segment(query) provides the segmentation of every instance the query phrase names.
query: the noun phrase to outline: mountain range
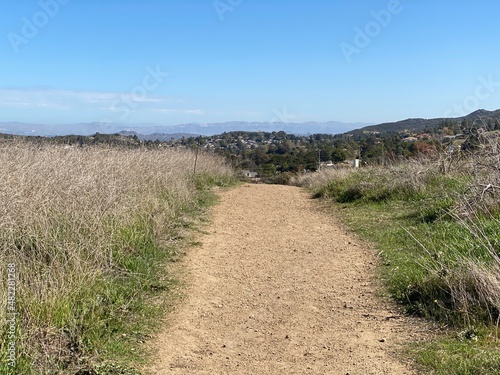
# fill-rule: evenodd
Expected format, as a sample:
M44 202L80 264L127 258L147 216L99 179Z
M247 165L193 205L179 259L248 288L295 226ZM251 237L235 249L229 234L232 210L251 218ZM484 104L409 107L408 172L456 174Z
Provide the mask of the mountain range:
M89 135L97 133L110 134L120 133L132 135L151 136L155 139L170 139L173 135L175 139L180 136L208 136L233 131L247 131L251 132L262 131L266 132L279 131L284 131L291 134L314 134L318 133L337 134L365 126L370 125L366 123L345 123L336 121L295 123L287 122L244 122L235 121L220 123L192 123L177 125L162 125L146 123L142 124L102 123L97 122L60 125L31 124L15 122L0 122L0 133L33 136L84 135Z
M440 118L428 119L414 118L391 123L374 124L358 123L345 123L336 121L322 122L305 122L301 123L283 122L244 122L238 121L218 123L192 123L177 125L163 125L147 123L141 124L103 123L96 122L59 125L33 124L14 122L0 122L0 133L30 136L36 136L81 135L91 135L96 133L109 134L135 135L142 140L167 140L193 136L209 136L233 131L262 132L284 131L290 134L302 135L311 134L335 134L350 133L354 134L367 131L374 132L399 132L405 130L420 132L437 128L446 118ZM465 116L451 119L457 122L461 122L465 119L477 123L489 119L493 120L500 119L500 110L490 111L482 109Z

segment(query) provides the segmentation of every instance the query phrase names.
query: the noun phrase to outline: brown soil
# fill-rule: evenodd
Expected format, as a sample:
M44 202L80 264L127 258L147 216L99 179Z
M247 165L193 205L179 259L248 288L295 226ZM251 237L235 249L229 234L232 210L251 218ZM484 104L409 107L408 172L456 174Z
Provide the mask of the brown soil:
M374 276L377 260L374 252L344 228L302 190L294 187L262 185L246 185L221 193L221 203L214 208L212 221L207 234L201 237L202 246L192 249L183 261L183 268L187 273L185 296L166 321L164 330L153 342L158 361L148 370L155 374L417 374L416 370L397 354L402 344L422 338L422 327L400 313L391 302L379 296L380 288Z

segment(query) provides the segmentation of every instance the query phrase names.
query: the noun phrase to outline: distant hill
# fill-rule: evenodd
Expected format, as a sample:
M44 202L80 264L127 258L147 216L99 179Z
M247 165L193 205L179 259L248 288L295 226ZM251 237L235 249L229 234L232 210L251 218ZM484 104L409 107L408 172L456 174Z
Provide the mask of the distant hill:
M146 140L168 140L184 136L196 136L201 135L208 136L233 131L262 131L266 132L279 131L284 131L291 134L339 134L370 124L362 123L345 123L336 121L295 123L287 122L248 122L235 121L220 123L193 123L177 125L141 124L103 123L96 122L56 125L30 124L15 122L0 122L0 133L30 136L51 136L74 135L89 135L97 133L104 134L116 134L121 132L142 137Z
M171 133L173 134L157 133L149 134L147 135L138 133L134 131L122 131L117 134L124 136L137 136L138 139L142 141L158 141L165 142L173 140L178 140L184 138L197 137L197 134L183 133Z
M393 132L401 132L405 130L408 130L412 132L423 132L432 130L438 128L441 123L448 118L438 118L430 119L415 118L389 123L383 123L381 124L368 126L348 132L348 134L357 134L365 132L378 132L382 133ZM493 120L500 119L500 110L490 111L480 109L466 116L450 119L460 123L465 119L473 122L477 122L481 123L481 119L486 120L491 119Z

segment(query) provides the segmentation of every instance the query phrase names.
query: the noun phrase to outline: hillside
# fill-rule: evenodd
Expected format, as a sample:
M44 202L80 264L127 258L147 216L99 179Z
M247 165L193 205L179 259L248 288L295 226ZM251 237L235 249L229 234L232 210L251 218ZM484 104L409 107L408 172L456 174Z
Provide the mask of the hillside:
M401 132L408 130L411 132L425 132L437 129L443 121L448 120L447 118L436 118L432 119L412 118L401 121L368 126L348 132L348 134L357 134L365 132L378 132L382 133L395 132ZM474 112L466 116L451 119L459 123L463 121L464 119L472 122L481 121L481 119L489 119L493 120L500 119L500 110L490 111L482 109Z

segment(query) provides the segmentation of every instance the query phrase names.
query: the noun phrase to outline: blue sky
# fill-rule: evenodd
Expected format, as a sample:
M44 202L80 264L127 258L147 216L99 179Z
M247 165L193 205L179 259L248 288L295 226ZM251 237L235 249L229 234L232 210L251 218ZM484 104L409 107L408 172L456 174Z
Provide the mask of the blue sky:
M52 124L103 121L130 123L156 123L170 125L192 122L255 121L315 121L374 122L394 121L411 117L457 117L480 108L500 109L500 49L498 25L500 2L493 0L469 1L453 0L331 0L301 1L287 0L4 0L0 14L0 120Z

